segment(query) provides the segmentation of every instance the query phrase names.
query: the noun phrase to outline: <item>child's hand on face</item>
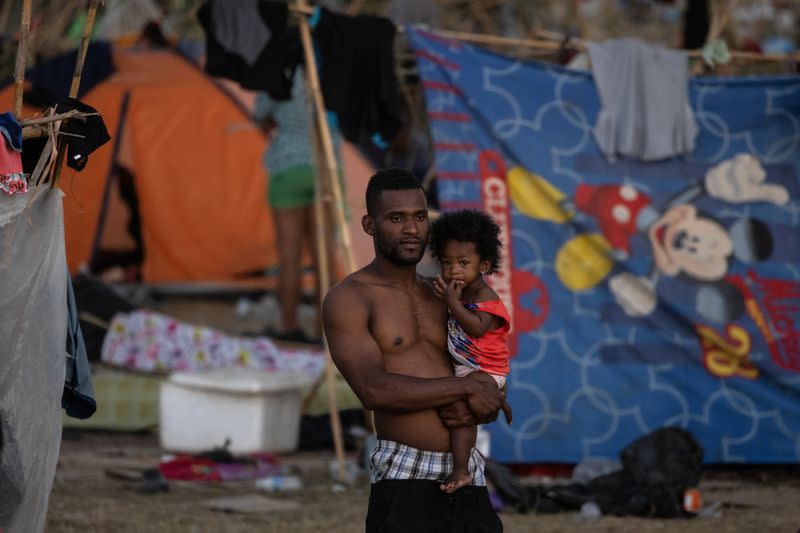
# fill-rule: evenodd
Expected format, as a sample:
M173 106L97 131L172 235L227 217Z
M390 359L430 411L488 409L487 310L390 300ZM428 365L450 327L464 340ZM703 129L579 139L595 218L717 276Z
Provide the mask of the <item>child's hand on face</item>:
M451 279L449 283L445 283L441 276L436 276L436 285L438 285L437 294L441 291L442 295L439 297L444 299L450 307L461 305L461 292L464 288L464 282L460 280Z

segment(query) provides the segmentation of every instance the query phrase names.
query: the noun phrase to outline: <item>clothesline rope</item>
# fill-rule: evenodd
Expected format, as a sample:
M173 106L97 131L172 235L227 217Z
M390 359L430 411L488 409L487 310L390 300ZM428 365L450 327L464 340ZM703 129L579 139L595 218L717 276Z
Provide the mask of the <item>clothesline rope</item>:
M470 43L495 46L523 47L551 51L556 51L566 48L570 48L580 51L586 50L587 42L583 39L553 32L541 30L535 30L536 34L543 38L520 38L497 36L477 33L461 32L431 28L427 30L444 37ZM739 51L730 51L731 59L770 62L800 62L800 53L788 54L764 54L755 52ZM299 14L310 16L314 13L312 8L299 8L290 4L290 9ZM702 58L703 52L699 50L686 50L690 58ZM398 26L398 31L405 32L405 26Z

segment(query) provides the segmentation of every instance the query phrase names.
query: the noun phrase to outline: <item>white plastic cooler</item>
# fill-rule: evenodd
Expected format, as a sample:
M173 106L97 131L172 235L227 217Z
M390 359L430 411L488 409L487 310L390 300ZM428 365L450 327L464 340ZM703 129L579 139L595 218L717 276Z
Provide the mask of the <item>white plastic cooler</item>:
M234 453L249 453L258 451L279 452L294 451L297 446L301 413L302 390L312 382L308 377L282 373L271 373L239 368L231 368L195 374L176 373L162 383L160 397L160 437L162 448L177 452L201 452L222 445L230 438L230 451Z

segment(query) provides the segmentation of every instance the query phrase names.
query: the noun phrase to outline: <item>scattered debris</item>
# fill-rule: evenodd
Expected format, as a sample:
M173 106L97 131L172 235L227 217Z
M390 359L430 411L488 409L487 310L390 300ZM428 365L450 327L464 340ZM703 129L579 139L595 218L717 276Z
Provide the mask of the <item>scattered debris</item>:
M302 489L303 485L302 481L298 476L286 475L274 475L256 480L256 487L262 490L270 492L288 492Z
M300 507L298 502L292 500L274 499L255 494L247 495L209 500L203 502L204 507L216 511L231 513L259 513L283 511L297 511Z

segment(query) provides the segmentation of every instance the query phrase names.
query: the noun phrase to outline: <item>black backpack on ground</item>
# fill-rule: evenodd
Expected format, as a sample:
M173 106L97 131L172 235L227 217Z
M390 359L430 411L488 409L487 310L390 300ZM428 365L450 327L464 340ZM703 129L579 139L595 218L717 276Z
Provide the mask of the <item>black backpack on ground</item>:
M588 502L595 502L605 514L622 516L627 515L673 518L694 516L683 509L684 490L698 486L702 473L703 450L690 433L680 428L662 428L635 440L620 452L622 469L596 478L585 484L574 484L549 490L548 497L576 509Z

